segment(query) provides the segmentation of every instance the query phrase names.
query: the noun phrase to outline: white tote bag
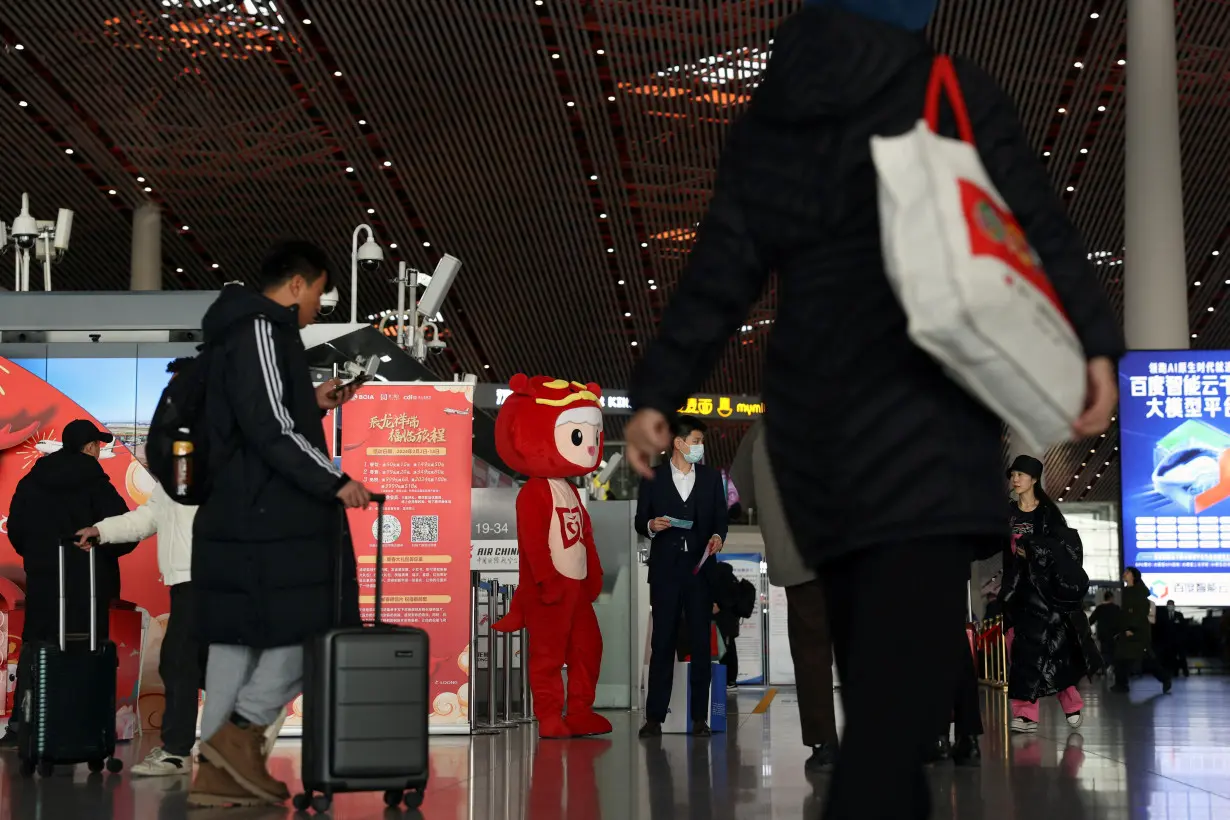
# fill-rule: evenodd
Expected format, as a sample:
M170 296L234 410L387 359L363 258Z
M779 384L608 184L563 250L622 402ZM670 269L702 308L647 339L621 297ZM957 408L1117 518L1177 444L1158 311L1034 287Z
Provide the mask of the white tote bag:
M941 55L934 63L923 117L912 130L897 137L872 137L871 148L877 171L883 252L887 275L905 311L911 340L943 366L948 374L1022 436L1028 448L1037 453L1070 437L1072 425L1083 409L1086 386L1086 364L1082 347L1046 274L1016 219L988 177L973 141L972 128L951 60ZM938 135L940 100L947 96L962 138L954 139Z

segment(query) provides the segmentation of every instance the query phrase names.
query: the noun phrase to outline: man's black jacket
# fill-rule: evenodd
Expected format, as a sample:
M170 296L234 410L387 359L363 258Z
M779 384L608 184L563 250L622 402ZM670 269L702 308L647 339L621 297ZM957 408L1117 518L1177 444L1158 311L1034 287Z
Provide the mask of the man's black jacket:
M206 642L266 648L297 645L334 625L338 554L342 555L343 624L358 622L356 569L344 512L335 495L347 479L328 456L323 425L294 307L284 307L241 285L227 286L202 320L206 341L217 345L210 361L205 412L210 440L210 494L195 518L192 576L198 604L197 637Z
M88 554L74 546L76 532L108 517L126 513L129 508L95 457L76 451L61 450L40 458L18 484L10 505L7 532L14 549L23 559L27 578L25 640L54 640L58 635L59 547L65 544L66 580L66 632L85 635L89 630L89 609ZM97 595L99 610L98 635L107 635L106 612L111 600L120 596L119 557L133 551L135 544L107 544L95 548Z

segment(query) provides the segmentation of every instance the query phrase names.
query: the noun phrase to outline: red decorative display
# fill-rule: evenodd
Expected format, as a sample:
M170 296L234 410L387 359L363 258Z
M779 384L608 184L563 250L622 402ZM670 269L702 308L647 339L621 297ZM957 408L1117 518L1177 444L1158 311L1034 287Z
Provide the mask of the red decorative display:
M375 594L375 556L377 527L384 528L383 622L420 627L429 633L431 648L431 722L434 727L469 725L470 559L470 492L473 467L472 444L473 389L466 384L371 384L342 409L341 466L347 474L388 497L382 521L377 521L377 510L353 511L350 518L359 572L361 614L366 620L373 617Z

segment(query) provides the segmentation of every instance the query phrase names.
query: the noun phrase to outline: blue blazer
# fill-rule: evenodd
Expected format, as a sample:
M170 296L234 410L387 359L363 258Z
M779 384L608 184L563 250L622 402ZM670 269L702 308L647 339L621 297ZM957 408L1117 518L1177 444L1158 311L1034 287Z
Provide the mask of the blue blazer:
M681 498L673 480L670 463L666 462L656 468L654 479L641 481L635 520L636 532L647 538L651 535L647 525L654 518L667 516L694 521L692 529L669 529L656 534L651 540L649 563L649 578L651 582L666 576L686 577L700 560L711 537L715 534L725 541L728 534L728 511L726 490L719 471L702 464L694 465L695 482L687 503Z

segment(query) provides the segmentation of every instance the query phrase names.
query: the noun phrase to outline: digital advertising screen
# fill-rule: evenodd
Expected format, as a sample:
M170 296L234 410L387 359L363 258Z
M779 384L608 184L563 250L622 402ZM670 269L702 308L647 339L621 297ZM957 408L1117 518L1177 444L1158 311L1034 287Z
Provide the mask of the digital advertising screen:
M1120 363L1120 417L1124 566L1137 566L1156 601L1174 600L1177 606L1214 607L1230 605L1230 351L1132 351Z

